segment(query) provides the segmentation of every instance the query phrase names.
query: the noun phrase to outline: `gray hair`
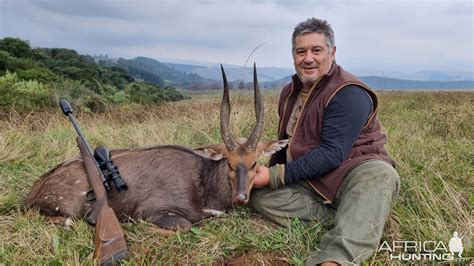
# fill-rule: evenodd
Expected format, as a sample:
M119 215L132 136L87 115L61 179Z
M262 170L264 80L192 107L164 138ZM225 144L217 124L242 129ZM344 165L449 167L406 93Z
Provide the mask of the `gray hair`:
M335 40L334 33L332 29L330 24L325 20L317 19L313 17L308 19L305 21L298 23L293 32L292 39L292 48L294 51L295 41L296 37L299 36L310 33L319 33L325 36L326 43L331 51L335 44Z

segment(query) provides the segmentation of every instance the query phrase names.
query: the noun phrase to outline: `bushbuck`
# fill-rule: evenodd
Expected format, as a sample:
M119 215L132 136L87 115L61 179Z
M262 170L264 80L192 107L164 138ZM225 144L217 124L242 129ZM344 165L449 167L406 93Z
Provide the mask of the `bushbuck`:
M111 158L118 167L122 177L128 186L128 190L119 193L114 188L108 192L108 203L123 222L127 218L147 220L164 229L187 231L191 228L192 224L232 206L232 204L245 204L249 199L257 164L257 156L262 155L268 156L286 146L287 140L258 142L262 133L264 120L264 108L257 80L256 68L254 64L254 99L256 118L256 124L247 140L237 139L232 135L229 126L230 111L229 90L225 73L221 64L224 88L220 112L220 131L224 143L204 146L196 149L173 145L166 145L147 148L119 149L111 151ZM41 176L34 184L25 201L26 207L37 208L43 214L62 219L70 217L83 218L91 211L92 202L85 196L90 188L81 158L75 158L62 163Z

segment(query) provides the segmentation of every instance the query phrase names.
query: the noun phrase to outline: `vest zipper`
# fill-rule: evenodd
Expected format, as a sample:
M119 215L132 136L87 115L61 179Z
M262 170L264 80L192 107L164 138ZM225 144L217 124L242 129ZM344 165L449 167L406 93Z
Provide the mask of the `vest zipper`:
M294 157L291 153L291 145L293 141L294 137L300 121L301 115L302 115L307 103L317 84L314 85L312 89L308 92L308 95L304 102L301 110L300 115L297 120L296 125L294 129L293 136L290 141L288 145L288 152L289 150L291 156ZM323 204L328 204L333 203L315 187L313 185L309 180L306 180L309 185L324 199ZM286 114L289 97L286 99L283 116L284 115ZM290 96L293 91L294 85L292 85L292 90L290 94Z

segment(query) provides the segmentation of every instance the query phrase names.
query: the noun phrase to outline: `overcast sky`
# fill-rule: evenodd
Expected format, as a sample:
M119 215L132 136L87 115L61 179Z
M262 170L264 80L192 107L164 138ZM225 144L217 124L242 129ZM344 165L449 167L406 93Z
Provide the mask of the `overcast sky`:
M473 0L467 0L399 1L391 0L327 1L307 0L303 1L291 0L260 1L242 0L225 1L213 0L45 0L0 0L0 38L11 36L28 40L33 47L60 47L74 49L83 54L106 54L110 57L132 58L138 56L145 56L160 60L184 60L243 65L250 52L259 44L264 43L253 55L250 61L256 61L258 66L292 67L291 50L291 34L297 23L312 16L328 20L335 30L337 53L336 60L347 69L374 69L384 71L400 71L404 72L424 70L473 71L474 51L473 35L474 21Z

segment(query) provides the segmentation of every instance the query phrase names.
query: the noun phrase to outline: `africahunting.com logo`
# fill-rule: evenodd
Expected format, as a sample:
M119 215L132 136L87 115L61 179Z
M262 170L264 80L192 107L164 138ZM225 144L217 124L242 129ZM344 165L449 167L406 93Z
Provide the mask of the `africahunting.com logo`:
M390 260L407 261L405 262L428 261L458 261L463 259L462 255L464 250L462 240L466 234L461 237L460 238L458 232L454 232L452 237L449 241L447 246L443 241L395 241L389 242L385 241L378 247L378 252L388 252L389 254Z

